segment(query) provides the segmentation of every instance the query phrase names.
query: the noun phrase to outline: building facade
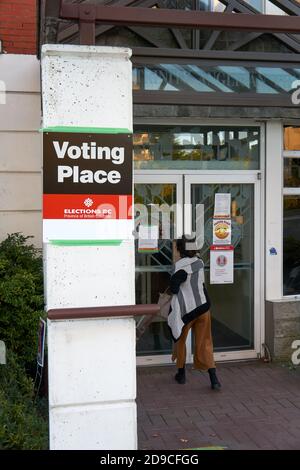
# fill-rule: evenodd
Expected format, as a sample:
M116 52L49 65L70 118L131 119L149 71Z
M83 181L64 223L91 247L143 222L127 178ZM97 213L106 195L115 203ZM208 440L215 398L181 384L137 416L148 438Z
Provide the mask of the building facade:
M133 51L133 69L135 200L136 204L173 206L170 232L161 237L158 253L145 254L136 249L136 301L143 304L157 302L159 293L165 290L172 267L172 240L194 230L197 222L196 206L203 207L200 217L202 232L201 255L206 265L208 289L212 299L213 333L217 360L236 360L262 357L269 351L274 358L291 358L293 341L300 338L300 111L297 92L300 81L300 31L285 29L273 29L274 19L269 14L279 15L287 20L300 14L300 5L292 0L254 1L233 0L209 1L136 0L132 1L99 1L90 6L88 2L39 1L38 43L90 44L131 47ZM2 213L23 211L25 203L30 213L30 228L11 213L12 228L36 235L40 230L40 202L39 171L39 152L26 147L26 165L11 140L11 133L17 130L6 124L7 118L3 118L0 134L9 133L9 150L2 159L3 188L7 188L15 164L22 182L27 182L18 199L14 176L11 193L6 189L7 205L2 210L1 236L13 230ZM234 246L234 284L214 285L209 283L210 254L215 193L231 193L232 242ZM170 362L171 340L165 321L157 316L137 341L138 364L161 364ZM223 29L214 22L204 24L198 12L233 13L225 17L237 17L239 13L247 14L247 18L260 18L259 13L266 13L265 30L250 26L240 30L231 25ZM30 127L19 131L33 134L27 145L38 145L37 120ZM24 91L38 99L38 73L36 69L34 91ZM188 361L192 358L193 336L188 339ZM129 15L133 9L139 9L139 21ZM16 66L20 67L21 59L14 56ZM94 21L99 12L103 15L102 20ZM30 120L24 119L25 127Z
M40 82L40 65L37 56L37 9L35 0L24 0L17 2L2 0L0 4L0 39L2 43L2 50L0 54L0 80L2 91L0 101L0 238L3 239L9 233L21 231L25 234L34 236L34 241L37 246L41 247L42 240L41 235L42 230L41 217L41 172L42 162L41 141L39 132L41 117Z

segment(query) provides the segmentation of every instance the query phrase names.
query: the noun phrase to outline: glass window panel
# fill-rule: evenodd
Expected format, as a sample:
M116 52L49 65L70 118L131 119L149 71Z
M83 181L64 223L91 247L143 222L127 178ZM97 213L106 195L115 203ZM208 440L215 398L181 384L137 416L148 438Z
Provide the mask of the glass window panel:
M296 80L296 76L291 74L287 72L282 68L270 67L257 67L256 70L258 73L263 75L268 81L270 86L272 86L272 82L278 89L278 87L285 91L291 91L293 82Z
M287 187L299 187L300 189L300 159L298 158L284 158L284 186Z
M185 67L187 67L191 70L201 79L201 78L205 80L205 82L209 84L219 91L228 92L232 92L232 90L212 76L208 73L203 70L199 67L194 65L188 65Z
M285 127L284 128L284 150L291 151L295 151L300 150L300 127L287 126Z
M266 14L279 15L285 15L287 14L278 7L279 6L274 5L271 1L267 0L265 0L266 5L265 6L265 10Z
M162 64L161 67L168 75L168 81L172 77L176 82L181 89L185 88L194 91L208 92L212 92L214 90L208 86L198 78L188 66L184 65L180 66L171 64Z
M247 3L258 11L263 13L264 9L264 0L245 0L246 2Z
M275 89L268 85L263 81L259 79L256 79L256 92L259 93L277 93Z
M268 14L279 15L285 15L287 14L278 7L268 0L245 0L245 3L249 4L250 6L254 8L259 12ZM197 0L197 7L199 10L224 12L226 6L217 0ZM194 8L191 5L190 9ZM179 5L182 3L178 1Z
M182 126L175 127L163 126L153 126L149 127L135 126L134 137L134 161L136 169L225 169L236 170L259 169L260 130L256 127L250 128L234 127L194 127Z
M261 67L253 65L241 66L225 65L206 65L200 66L195 64L189 63L174 64L170 63L161 63L159 64L146 64L133 67L133 90L158 91L182 91L194 93L199 92L248 93L261 93L288 94L293 89L293 84L299 77L299 69L286 66L286 69L276 66L267 66Z
M243 87L250 88L250 74L248 70L247 72L247 69L243 67L225 66L221 66L217 68L223 72L223 78L222 75L219 75L221 81L228 80L228 84L233 83L231 84L237 88L242 85ZM230 78L234 78L235 84L232 80L230 83Z
M283 295L300 295L300 196L284 196L284 208L283 231Z
M275 6L271 1L267 0L245 0L245 2L258 11L262 13L277 15L285 15L286 13L282 11L279 7ZM217 0L199 0L200 10L220 11L224 11L225 5L221 3Z
M224 4L217 0L197 0L196 3L196 9L203 11L209 11L222 12L224 11L226 7Z
M161 89L161 87L163 80L160 76L153 71L152 71L147 68L145 68L145 72L144 76L145 84L146 89L151 90L156 90Z
M211 11L219 12L223 12L225 10L226 6L224 4L217 0L210 0L211 2Z

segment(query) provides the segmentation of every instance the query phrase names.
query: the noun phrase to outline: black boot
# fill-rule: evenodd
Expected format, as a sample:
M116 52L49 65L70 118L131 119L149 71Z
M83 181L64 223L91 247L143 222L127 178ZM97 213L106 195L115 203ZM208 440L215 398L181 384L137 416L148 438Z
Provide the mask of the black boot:
M216 369L215 368L211 368L207 370L209 371L208 372L210 377L211 384L211 388L214 390L220 390L221 386L221 385L217 377L216 373Z
M181 368L179 368L178 371L175 376L175 380L180 384L185 384L186 382L185 371L185 367Z

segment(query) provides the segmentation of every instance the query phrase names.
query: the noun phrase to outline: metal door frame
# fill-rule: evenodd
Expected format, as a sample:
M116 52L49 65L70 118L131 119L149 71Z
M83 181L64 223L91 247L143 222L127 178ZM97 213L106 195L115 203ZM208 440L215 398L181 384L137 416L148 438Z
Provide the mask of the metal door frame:
M222 171L208 170L210 171L196 170L191 171L185 170L137 170L135 173L135 183L139 184L148 183L153 184L158 183L171 183L176 184L176 203L184 208L184 204L189 204L191 201L191 185L196 183L201 184L216 184L220 183L237 184L253 184L254 188L254 348L249 350L215 352L215 359L217 362L233 360L232 361L252 359L259 357L262 353L262 346L264 335L264 258L263 254L264 240L264 228L263 215L264 213L261 175L261 171L233 171L226 170ZM137 365L166 365L172 363L170 354L163 355L137 356ZM192 363L192 353L191 334L189 334L186 342L187 352L187 363ZM184 211L183 217L185 230L188 233L191 223L189 211ZM177 227L177 236L181 235L183 227Z
M249 171L237 174L237 172L203 172L194 171L192 175L185 173L185 181L184 185L185 191L185 204L189 205L191 202L191 184L253 184L254 190L254 301L253 305L254 309L254 348L248 350L224 351L215 353L215 361L241 360L252 359L259 357L262 352L262 318L264 318L263 287L264 282L262 257L263 241L263 234L261 220L261 186L260 171L249 172ZM186 234L191 231L191 214L185 210L184 219L184 226ZM192 362L192 354L190 350L186 350L190 355L187 354L187 362Z

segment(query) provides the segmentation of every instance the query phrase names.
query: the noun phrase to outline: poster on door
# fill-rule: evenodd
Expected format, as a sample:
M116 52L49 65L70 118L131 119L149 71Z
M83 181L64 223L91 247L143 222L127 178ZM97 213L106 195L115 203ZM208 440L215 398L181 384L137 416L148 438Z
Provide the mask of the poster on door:
M210 251L210 284L232 284L234 281L234 249L232 245L227 246L211 246Z
M156 225L140 225L138 231L139 235L138 240L138 252L141 253L154 253L158 252L159 227Z
M215 219L214 217L213 222L213 245L231 245L231 219Z
M225 219L230 218L231 216L231 194L229 193L217 193L215 194L214 213L214 218Z

